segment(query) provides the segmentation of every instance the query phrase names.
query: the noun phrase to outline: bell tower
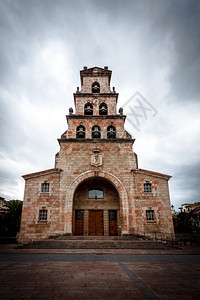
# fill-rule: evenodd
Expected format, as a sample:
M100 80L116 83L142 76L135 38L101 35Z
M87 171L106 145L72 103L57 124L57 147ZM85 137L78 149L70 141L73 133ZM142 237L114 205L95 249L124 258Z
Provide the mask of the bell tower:
M173 234L173 227L170 204L168 185L169 175L154 172L138 168L137 157L133 150L134 140L124 127L126 118L121 107L117 113L117 106L118 94L114 88L110 89L111 71L107 67L101 68L97 67L89 68L85 67L80 72L81 86L74 94L75 111L71 107L67 116L68 129L64 132L58 140L61 149L56 155L54 168L22 176L26 181L20 234L19 241L24 242L43 239L55 235L115 235L144 234L154 237L156 232L165 236Z
M88 70L86 66L81 72L80 70L81 84L81 90L79 93L79 87L74 95L76 114L95 115L112 115L116 114L116 107L118 95L114 88L112 93L110 89L111 72L108 67L104 67L104 69L95 67Z
M85 67L80 72L81 84L81 88L78 87L74 94L75 114L72 107L69 110L69 115L67 115L68 129L61 137L59 141L61 149L59 153L56 157L56 168L63 169L62 178L67 180L67 176L72 176L80 174L81 177L91 172L91 178L81 184L74 193L72 201L73 203L72 214L72 234L91 234L92 230L99 226L99 230L96 234L104 234L109 235L111 231L117 234L124 234L128 232L128 197L125 188L122 184L120 179L118 184L114 183L116 172L121 172L122 176L127 176L127 181L131 180L131 173L125 171L137 168L137 161L136 156L132 151L132 146L134 142L131 136L124 128L125 116L121 107L117 114L117 106L118 94L113 86L111 91L110 84L112 71L107 67L101 68L97 67L89 68ZM120 195L120 191L117 189L121 183L121 189L124 189L124 196ZM92 220L97 218L101 220L95 226ZM109 223L113 217L112 223L115 229L111 230ZM97 200L101 190L103 194L101 200ZM92 201L89 195L97 195ZM92 216L92 211L96 211L94 216ZM90 194L90 188L93 189Z
M76 93L74 93L75 113L73 115L73 109L69 108L69 115L67 116L68 126L68 131L62 135L62 139L66 138L69 139L86 139L87 141L92 140L104 140L129 139L130 142L131 137L124 129L125 116L123 114L123 110L121 107L117 115L117 106L118 94L113 86L112 92L110 87L110 83L112 71L108 70L107 65L103 68L96 67L90 68L85 67L80 71L81 83L81 89L77 88Z

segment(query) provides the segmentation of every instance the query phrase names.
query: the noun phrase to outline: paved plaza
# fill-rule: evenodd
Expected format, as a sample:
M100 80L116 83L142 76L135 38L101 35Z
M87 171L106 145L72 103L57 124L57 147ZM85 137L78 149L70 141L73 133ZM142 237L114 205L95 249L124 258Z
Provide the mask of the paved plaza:
M192 254L155 254L105 254L101 253L93 254L60 254L38 253L16 253L0 254L0 271L1 293L1 299L117 299L200 299L200 255Z

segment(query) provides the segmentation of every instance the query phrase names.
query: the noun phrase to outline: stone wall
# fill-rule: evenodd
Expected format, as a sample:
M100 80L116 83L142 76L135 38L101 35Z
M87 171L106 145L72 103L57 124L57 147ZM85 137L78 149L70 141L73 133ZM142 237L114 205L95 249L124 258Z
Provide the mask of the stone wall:
M130 233L136 231L143 233L154 232L160 232L168 234L173 234L174 232L170 203L168 184L169 176L144 170L134 170L133 173L134 186L135 194L134 192L135 211L131 210L131 204L129 213L130 217ZM146 219L146 210L154 210L155 214L155 221L149 222ZM144 185L146 182L150 183L152 187L152 193L144 193ZM136 228L132 227L131 224L132 224L131 219L136 218Z
M57 162L56 167L62 169L60 181L60 194L65 211L66 221L66 228L65 229L67 233L72 233L72 227L71 229L72 216L73 194L75 192L75 188L79 183L79 177L83 175L81 181L85 179L84 174L90 173L89 177L95 176L95 172L99 173L97 176L103 177L109 180L116 188L120 196L122 218L127 219L127 205L121 204L124 200L124 196L120 195L119 189L124 189L129 197L133 198L133 184L131 170L136 168L136 162L134 153L131 151L132 147L132 143L102 142L103 141L79 142L75 141L73 142L61 142L61 149L59 155L59 159L57 156ZM103 164L97 168L91 165L91 157L95 148L99 148L103 160ZM115 176L117 181L120 181L121 186L117 188L118 183L113 183ZM124 224L124 231L127 231L127 224L122 222L122 228ZM106 175L108 173L112 176ZM74 188L71 187L73 184Z
M85 104L90 103L93 105L93 115L99 115L99 105L102 103L106 103L106 104L108 108L108 115L116 115L116 108L117 98L117 94L109 95L99 95L94 98L94 96L92 97L87 95L79 94L74 94L75 102L76 115L84 115L84 110Z
M19 241L23 243L29 242L35 240L40 240L47 237L51 235L55 235L60 234L63 230L63 223L60 222L60 199L59 195L60 177L60 171L55 169L42 172L31 174L25 176L25 191L24 195L22 216L21 223ZM39 209L44 209L48 211L48 218L47 222L43 221L39 221ZM49 193L41 193L41 184L48 181L50 188Z
M68 139L72 138L76 138L76 129L80 124L84 126L85 128L85 138L91 139L92 137L92 128L94 125L98 125L100 127L101 131L101 138L103 139L107 139L107 127L111 125L111 121L113 125L116 129L116 138L126 138L126 132L124 129L124 119L123 117L119 117L111 120L111 119L99 117L92 117L88 118L84 117L83 118L79 117L78 119L74 117L75 118L71 117L68 120L68 130L63 137L65 137Z

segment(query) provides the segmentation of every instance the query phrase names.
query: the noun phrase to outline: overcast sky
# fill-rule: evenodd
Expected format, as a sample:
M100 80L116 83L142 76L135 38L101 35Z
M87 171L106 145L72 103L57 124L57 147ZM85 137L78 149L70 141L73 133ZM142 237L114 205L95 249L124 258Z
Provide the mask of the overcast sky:
M115 86L119 95L118 108L124 105L124 114L128 113L126 128L136 140L133 149L138 155L139 167L171 175L170 184L171 201L177 210L181 204L200 201L199 193L200 179L200 56L200 1L196 0L145 0L101 0L73 0L0 0L0 119L1 123L0 146L0 196L10 199L23 199L24 182L21 175L54 167L54 155L60 150L57 140L67 128L65 116L69 107L73 106L73 93L80 84L79 72L83 67L108 66L112 73L111 86ZM147 109L143 114L137 97L133 97L127 106L126 102L138 91L141 95L140 104ZM129 114L132 108L139 117Z

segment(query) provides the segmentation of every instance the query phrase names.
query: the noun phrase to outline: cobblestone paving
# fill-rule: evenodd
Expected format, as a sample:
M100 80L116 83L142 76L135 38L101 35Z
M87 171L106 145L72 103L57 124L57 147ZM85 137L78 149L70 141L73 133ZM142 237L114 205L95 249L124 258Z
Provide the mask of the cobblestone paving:
M1 299L84 299L114 299L118 300L139 299L200 299L200 270L199 255L190 256L180 255L172 256L168 255L164 256L160 255L135 255L131 256L121 255L99 255L101 256L83 255L45 255L32 254L26 255L22 254L12 255L0 255L0 274L1 290Z

